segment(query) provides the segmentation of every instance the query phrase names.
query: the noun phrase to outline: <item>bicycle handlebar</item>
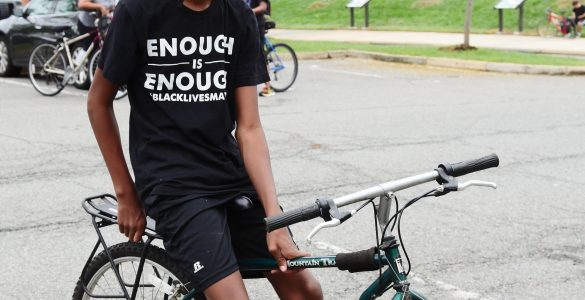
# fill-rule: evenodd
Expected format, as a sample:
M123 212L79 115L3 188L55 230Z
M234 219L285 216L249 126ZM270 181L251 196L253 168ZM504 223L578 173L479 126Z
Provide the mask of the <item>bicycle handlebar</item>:
M429 172L388 182L360 191L334 199L336 206L340 207L402 190L425 183L437 180L440 174L435 170ZM266 227L268 232L314 218L321 216L321 213L317 204L311 205L291 210L276 216L265 218ZM499 158L495 153L481 158L452 164L447 163L439 165L439 168L443 169L447 175L456 177L494 167L499 166Z
M452 164L445 163L438 166L443 169L447 175L456 177L468 174L474 172L498 166L499 164L499 159L496 154L492 154L478 159L466 161L461 162Z
M317 204L307 206L298 208L286 212L282 214L265 219L266 227L268 232L291 225L297 223L315 218L320 216L320 210Z

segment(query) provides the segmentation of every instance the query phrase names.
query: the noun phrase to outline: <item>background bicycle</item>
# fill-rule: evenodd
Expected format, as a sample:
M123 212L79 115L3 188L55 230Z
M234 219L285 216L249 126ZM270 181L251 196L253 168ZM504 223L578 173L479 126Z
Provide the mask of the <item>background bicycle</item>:
M558 14L553 12L551 8L546 9L546 15L545 19L540 22L537 28L537 31L541 37L547 37L562 36L575 37L575 24L573 20L569 17L564 16L564 14Z
M294 83L298 74L298 62L296 54L290 46L284 43L279 43L273 44L265 35L264 42L264 53L266 53L266 57L268 72L271 80L270 85L277 92L283 92L290 88ZM267 19L266 22L266 33L270 29L275 28L276 24L273 20Z
M297 258L287 262L289 269L304 268L332 268L352 272L379 271L379 276L365 290L360 299L376 299L393 288L396 292L393 299L409 299L422 300L426 299L423 295L412 290L407 277L411 270L410 260L406 252L401 232L401 221L404 210L423 198L432 196L439 197L451 192L461 191L473 186L495 187L494 183L471 180L461 184L455 177L497 166L500 161L495 154L478 159L454 164L442 164L433 171L389 182L331 200L318 199L314 204L289 211L279 216L265 219L269 231L319 217L323 218L326 222L316 226L306 239L310 241L321 229L338 226L348 220L361 210L371 204L373 208L376 237L375 246L366 250L327 256ZM143 299L192 299L197 291L190 289L189 276L175 266L164 250L151 245L152 241L161 237L156 234L154 220L147 219L146 243L122 243L109 247L101 234L100 228L116 224L117 214L117 203L115 197L106 194L85 199L82 203L83 208L92 216L92 223L99 238L83 269L73 295L73 300L114 297L135 300L137 296ZM239 262L243 277L254 278L258 275L253 273L267 271L277 268L275 261L270 259L252 259ZM394 192L417 186L431 181L437 181L440 185L427 192L410 200L401 209ZM247 208L248 201L244 198L234 199L229 209L243 210ZM364 203L350 211L344 211L339 208L356 203ZM404 267L399 247L406 258L408 268ZM95 256L99 246L105 250ZM397 238L391 234L396 227ZM391 217L392 205L396 207Z
M110 22L110 18L106 16L95 19L96 26L95 30L78 36L71 39L64 37L55 46L55 43L46 43L38 45L32 52L29 61L29 78L34 88L40 93L46 96L53 96L59 93L69 84L84 84L88 75L88 64L91 55L94 55L94 49L101 47L105 33ZM92 41L87 49L76 47L73 52L71 47L87 39Z

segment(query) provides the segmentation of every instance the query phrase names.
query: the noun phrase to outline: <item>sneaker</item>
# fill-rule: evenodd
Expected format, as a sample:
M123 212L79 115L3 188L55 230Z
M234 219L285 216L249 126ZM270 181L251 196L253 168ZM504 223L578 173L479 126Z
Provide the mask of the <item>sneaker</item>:
M577 39L581 38L581 33L579 33L575 35L575 39L576 37Z
M269 97L275 95L275 93L273 89L268 87L268 88L266 87L262 89L262 90L259 94L259 96L264 97Z

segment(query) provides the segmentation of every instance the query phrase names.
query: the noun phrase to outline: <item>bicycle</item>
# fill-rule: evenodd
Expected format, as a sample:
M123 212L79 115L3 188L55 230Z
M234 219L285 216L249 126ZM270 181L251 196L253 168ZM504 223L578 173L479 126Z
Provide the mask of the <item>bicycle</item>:
M541 21L537 27L537 31L541 37L569 36L573 36L575 33L575 25L572 19L559 14L554 13L551 8L547 8L546 13L546 20Z
M274 91L279 92L283 92L289 89L294 83L298 74L298 60L295 52L290 46L284 43L273 44L266 35L264 37L263 47L266 54L266 59L267 67L270 78L270 84ZM268 34L268 30L276 27L276 23L271 20L266 20L265 29Z
M34 88L43 95L48 96L53 96L59 94L68 84L83 85L86 81L87 74L89 73L89 82L93 82L93 75L96 67L88 66L88 61L97 64L107 29L111 21L111 17L105 16L96 19L95 24L96 26L94 30L71 39L65 37L55 46L56 40L52 43L43 43L36 47L32 52L29 61L29 78ZM72 52L70 46L87 39L92 39L90 46L84 50L80 47L75 47ZM121 86L116 94L115 99L124 98L127 94L126 86ZM94 51L97 46L98 50Z
M83 77L82 73L87 73L87 62L95 47L100 46L106 29L109 24L109 17L96 18L96 29L71 39L63 37L59 43L57 40L41 44L32 51L29 61L29 78L34 88L43 95L48 96L54 96L61 92L65 86L74 82L76 78ZM90 45L82 55L73 59L70 46L87 39L93 39Z
M426 300L425 296L411 289L408 280L411 264L402 239L400 224L404 210L423 198L432 196L439 197L455 191L461 191L473 186L497 188L495 183L473 180L460 183L456 177L498 166L499 158L493 154L482 158L453 164L446 163L440 165L433 171L380 184L364 190L333 199L317 199L314 204L288 211L278 216L265 219L267 231L270 231L315 218L321 217L326 221L318 225L308 235L307 240L311 241L317 233L325 228L339 226L365 207L371 204L374 209L374 218L376 234L376 246L365 250L328 256L303 257L287 260L288 269L311 268L335 268L351 272L379 271L379 277L368 286L359 299L362 300L378 298L391 289L396 291L392 299L397 300L403 299ZM141 243L122 243L109 247L101 234L101 228L116 224L117 213L116 200L112 195L105 194L85 199L81 205L92 217L92 222L97 234L98 239L81 273L73 295L73 300L100 298L136 299L139 292L142 296L149 295L151 299L194 300L197 291L190 287L189 277L175 266L164 250L152 245L153 240L162 238L156 234L154 220L148 218L145 235L147 239ZM277 268L276 262L271 259L249 259L238 261L240 269L244 278L257 278L250 272L266 272ZM399 209L396 192L426 183L437 180L437 187L409 201ZM239 198L233 201L235 209L246 209L246 199ZM361 202L360 206L350 211L341 211L341 207ZM408 266L406 270L400 253L404 253ZM97 255L95 254L100 244L104 250ZM395 207L394 214L390 217L393 204ZM398 239L391 233L396 229ZM95 294L99 292L107 292L116 294ZM378 203L373 201L379 197Z

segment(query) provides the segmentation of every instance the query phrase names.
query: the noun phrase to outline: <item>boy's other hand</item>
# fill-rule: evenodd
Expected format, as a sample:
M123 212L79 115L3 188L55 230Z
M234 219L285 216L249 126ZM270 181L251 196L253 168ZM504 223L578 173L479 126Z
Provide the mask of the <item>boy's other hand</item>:
M146 222L146 217L144 212L136 195L132 192L131 196L122 196L118 195L118 219L119 231L129 238L130 241L135 242L139 242L145 230Z
M287 270L286 260L311 255L307 252L301 251L297 248L290 235L287 228L283 228L267 233L267 239L268 249L275 259L281 272L286 272Z

